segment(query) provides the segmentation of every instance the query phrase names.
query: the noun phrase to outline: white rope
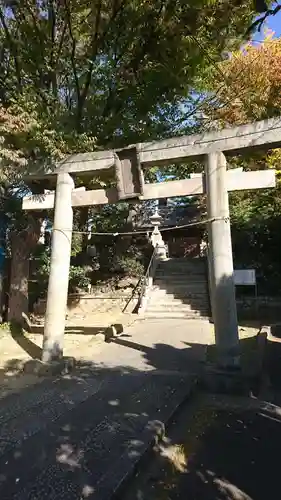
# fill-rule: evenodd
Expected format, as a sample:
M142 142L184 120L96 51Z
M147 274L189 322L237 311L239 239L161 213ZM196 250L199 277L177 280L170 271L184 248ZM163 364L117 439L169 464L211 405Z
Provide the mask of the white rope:
M113 236L115 237L120 236L124 236L142 234L146 234L151 231L146 230L126 232L99 232L79 231L68 229L53 228L51 231L67 232L71 232L74 234L82 234L102 236ZM169 231L202 225L210 223L221 220L228 222L230 217L215 217L182 225L174 226L170 228L165 227L163 228L159 228L160 232Z

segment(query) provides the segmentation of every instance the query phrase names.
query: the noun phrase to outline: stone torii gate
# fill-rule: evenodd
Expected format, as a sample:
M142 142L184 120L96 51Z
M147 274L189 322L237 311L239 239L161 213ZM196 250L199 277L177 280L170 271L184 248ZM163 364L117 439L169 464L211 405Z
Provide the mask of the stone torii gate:
M36 185L36 194L23 198L22 208L28 210L55 209L52 239L51 264L45 321L42 362L51 362L62 357L68 287L73 217L72 207L100 205L126 200L147 200L201 194L206 193L208 222L210 292L216 342L219 355L220 364L226 367L239 364L239 346L232 253L228 200L228 191L268 188L275 186L275 170L269 170L242 172L227 170L225 154L228 157L258 148L265 150L281 147L281 119L277 118L214 132L179 137L153 142L142 143L117 151L112 150L73 155L58 164L54 170L39 172L28 177L27 181L32 190ZM149 184L145 184L143 178L144 167L180 162L189 157L203 160L205 164L205 174L188 179ZM117 188L92 190L76 189L74 183L75 176L99 174L101 177L115 168ZM47 182L56 180L56 191L48 194L43 194Z

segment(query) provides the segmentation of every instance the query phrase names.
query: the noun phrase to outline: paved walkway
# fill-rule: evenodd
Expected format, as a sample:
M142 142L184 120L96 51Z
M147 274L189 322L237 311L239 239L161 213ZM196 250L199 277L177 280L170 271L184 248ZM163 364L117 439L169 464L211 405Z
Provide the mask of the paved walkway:
M197 394L197 398L185 405L169 429L165 439L149 456L141 468L139 474L129 484L122 496L122 500L187 500L265 500L279 498L279 457L281 441L281 407L257 399L220 396L213 398L204 394Z
M1 401L0 418L0 498L10 500L109 499L146 449L155 434L163 432L163 422L167 421L189 393L195 375L200 369L200 363L204 358L206 345L212 342L211 327L207 322L181 321L144 321L127 328L121 336L109 344L104 344L94 350L95 359L82 360L76 373L69 376L46 380L40 384L24 389L19 395L11 395Z
M146 371L150 370L179 371L191 372L194 365L197 367L198 361L204 360L207 345L213 343L214 339L212 332L212 326L208 321L174 320L147 320L141 320L129 327L112 343L110 349L106 347L101 350L98 357L98 364L95 366L110 368L123 368L125 366L133 370L137 370Z

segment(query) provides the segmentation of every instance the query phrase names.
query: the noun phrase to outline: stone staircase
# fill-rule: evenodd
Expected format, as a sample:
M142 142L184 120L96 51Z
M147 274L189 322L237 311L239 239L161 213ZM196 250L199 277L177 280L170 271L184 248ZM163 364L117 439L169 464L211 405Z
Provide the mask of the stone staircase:
M210 315L207 269L207 264L204 258L173 258L159 262L149 293L146 307L144 313L144 317L169 319L184 318L190 319L203 318L207 319Z

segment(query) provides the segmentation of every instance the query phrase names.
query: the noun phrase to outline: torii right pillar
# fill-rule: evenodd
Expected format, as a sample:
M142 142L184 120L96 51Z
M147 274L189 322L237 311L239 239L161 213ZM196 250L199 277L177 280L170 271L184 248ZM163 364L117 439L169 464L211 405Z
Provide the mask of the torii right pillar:
M206 159L205 170L207 199L208 227L209 255L209 263L210 288L212 312L215 330L215 337L217 352L217 361L220 367L228 369L239 368L240 364L239 339L234 279L231 234L227 185L226 178L227 174L226 159L222 152L209 153Z

